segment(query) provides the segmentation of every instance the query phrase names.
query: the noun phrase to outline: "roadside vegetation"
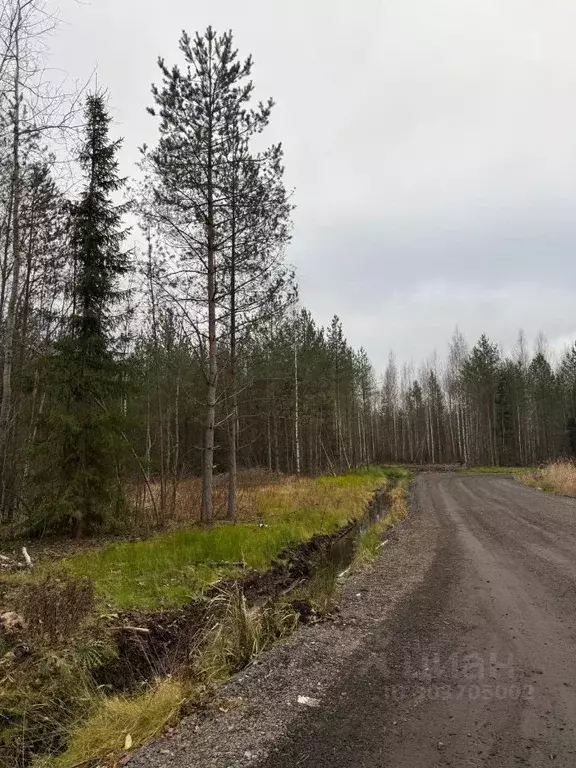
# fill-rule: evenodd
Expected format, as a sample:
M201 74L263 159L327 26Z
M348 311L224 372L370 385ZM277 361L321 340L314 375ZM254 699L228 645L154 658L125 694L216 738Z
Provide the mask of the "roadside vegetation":
M0 644L0 765L69 768L94 757L107 766L178 718L182 706L207 705L217 685L279 639L292 633L301 620L312 620L331 605L344 567L339 560L330 561L331 541L355 542L356 532L348 523L362 518L375 490L386 488L392 505L384 521L375 528L377 538L405 513L405 490L410 478L406 470L370 468L335 477L279 479L241 494L238 524L222 522L209 528L196 527L154 535L147 540L117 542L53 562L41 561L34 572L0 575L0 613L4 622ZM370 549L368 530L361 536L358 551ZM378 553L374 546L369 557L358 555L366 563Z
M552 462L541 468L529 470L523 470L516 474L517 479L527 486L546 491L568 496L576 496L576 464L572 461L566 460Z
M360 518L373 490L381 484L386 475L377 468L335 477L314 479L292 478L245 490L241 497L239 519L235 525L222 523L209 528L195 528L157 535L145 541L116 543L105 548L70 558L63 562L63 567L77 578L90 577L101 603L115 609L144 608L150 609L173 607L199 595L207 588L225 577L239 577L245 569L265 571L282 550L319 534L330 534L351 520Z
M355 567L363 567L375 562L383 546L387 532L406 516L408 510L407 493L411 480L411 474L406 470L398 469L394 481L387 490L389 497L389 503L386 514L382 518L366 528L359 536L355 554Z

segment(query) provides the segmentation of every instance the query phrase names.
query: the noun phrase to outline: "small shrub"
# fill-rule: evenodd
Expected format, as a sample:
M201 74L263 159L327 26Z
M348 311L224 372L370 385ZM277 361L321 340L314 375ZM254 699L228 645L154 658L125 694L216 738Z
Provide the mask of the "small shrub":
M40 654L32 654L14 660L12 664L0 670L0 765L12 768L26 768L34 755L58 752L66 745L69 726L87 711L96 693L95 687L90 676L72 653L61 655L53 651L46 651Z
M112 645L90 635L85 624L95 608L93 584L87 579L74 579L64 572L51 572L41 578L19 584L17 592L17 609L23 620L21 629L10 638L10 648L0 662L0 765L13 767L27 766L34 755L58 752L65 746L68 736L68 727L88 711L97 692L91 671L114 654Z

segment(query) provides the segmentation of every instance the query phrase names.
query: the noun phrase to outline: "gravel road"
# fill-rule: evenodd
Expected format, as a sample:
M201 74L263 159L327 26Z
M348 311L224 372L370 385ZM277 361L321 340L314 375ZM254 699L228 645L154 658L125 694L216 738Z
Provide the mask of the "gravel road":
M227 687L228 695L238 697L242 705L220 716L185 721L175 734L138 753L131 766L192 766L282 768L309 766L316 768L430 768L434 766L509 768L513 766L576 766L576 501L529 490L505 477L431 473L417 476L410 515L371 572L353 579L345 593L339 621L302 631L288 644L274 650ZM298 694L318 697L319 706L311 708L296 704Z

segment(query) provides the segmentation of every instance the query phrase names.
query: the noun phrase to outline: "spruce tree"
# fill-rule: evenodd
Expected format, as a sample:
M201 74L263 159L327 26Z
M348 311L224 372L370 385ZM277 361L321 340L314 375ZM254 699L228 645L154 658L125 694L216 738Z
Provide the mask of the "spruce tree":
M121 400L124 377L114 349L114 340L120 317L114 312L124 293L120 288L121 279L128 271L128 256L121 248L125 233L122 227L122 219L127 206L115 204L113 197L125 184L118 174L117 152L122 142L109 139L110 118L103 93L95 93L87 97L85 141L79 156L79 163L84 175L84 187L80 198L72 207L72 227L71 244L75 265L72 312L68 335L58 342L47 366L52 393L52 406L45 425L44 457L38 490L40 494L38 508L43 510L42 526L54 529L71 529L78 535L100 528L122 500L119 470Z

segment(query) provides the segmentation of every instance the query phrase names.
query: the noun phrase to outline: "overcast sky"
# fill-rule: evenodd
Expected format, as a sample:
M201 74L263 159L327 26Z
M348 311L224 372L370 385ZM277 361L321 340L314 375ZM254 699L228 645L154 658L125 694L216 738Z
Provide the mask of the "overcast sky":
M195 0L94 0L90 3L59 0L62 25L54 39L52 65L83 79L97 66L99 84L108 88L119 135L124 135L123 172L131 175L139 144L155 142L155 122L144 110L151 102L150 83L159 80L156 62L159 53L170 63L179 61L177 43L181 30L232 29L241 54L255 57L253 76L259 97L273 96L277 103L268 137L284 143L288 185L295 188L295 228L289 256L298 269L302 300L322 324L338 313L350 343L364 346L379 371L393 348L400 360L422 361L436 349L442 357L456 324L471 343L483 331L509 349L522 327L531 341L541 329L556 348L576 338L576 3L572 0Z

